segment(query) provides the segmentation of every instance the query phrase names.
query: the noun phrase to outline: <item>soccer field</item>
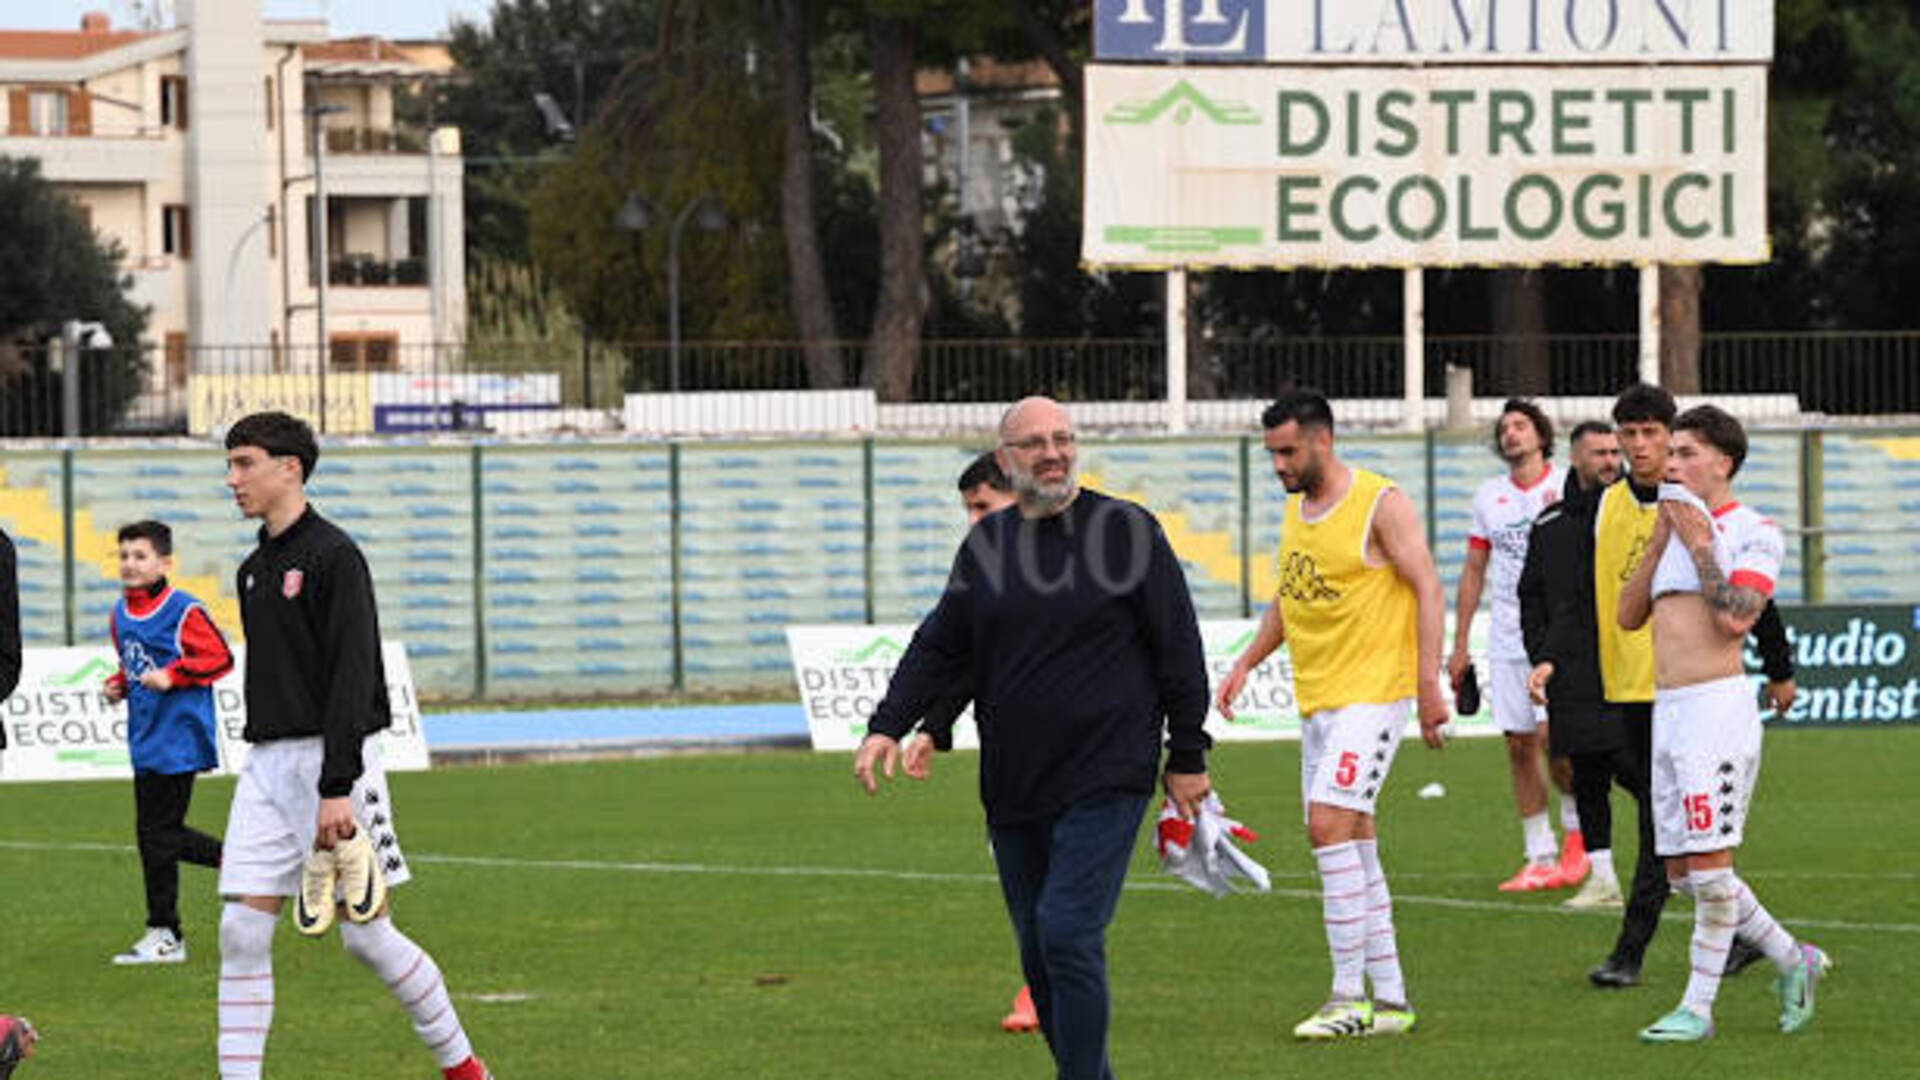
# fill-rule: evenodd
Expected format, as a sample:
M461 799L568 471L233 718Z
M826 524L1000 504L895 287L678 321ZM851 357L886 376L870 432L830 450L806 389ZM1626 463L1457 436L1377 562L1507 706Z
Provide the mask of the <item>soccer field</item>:
M971 753L943 756L932 784L897 783L876 800L856 792L844 756L772 753L437 771L393 777L398 825L417 877L398 893L399 924L438 956L476 1046L502 1080L597 1077L993 1078L1053 1075L1038 1037L1002 1035L996 1024L1020 979L983 836ZM1766 964L1723 986L1718 1039L1702 1047L1642 1047L1633 1033L1675 1004L1684 981L1691 907L1676 901L1649 957L1645 987L1617 993L1589 989L1583 974L1610 946L1618 915L1562 913L1558 894L1513 898L1493 889L1520 861L1502 747L1487 739L1435 754L1408 742L1383 803L1384 848L1420 1030L1407 1039L1303 1047L1288 1031L1326 996L1328 964L1310 858L1299 827L1297 744L1233 745L1216 753L1215 776L1234 814L1265 833L1253 850L1276 874L1275 894L1214 900L1157 872L1145 834L1109 945L1115 986L1114 1063L1122 1078L1253 1078L1324 1072L1383 1078L1669 1075L1818 1078L1920 1077L1920 1032L1906 1025L1920 968L1920 866L1911 844L1920 813L1920 729L1773 732L1741 867L1774 913L1836 958L1812 1030L1781 1037ZM43 1028L42 1050L19 1080L212 1075L218 913L211 873L182 868L191 962L178 968L113 968L107 959L138 935L142 914L128 785L90 784L0 786L0 1011L25 1012ZM432 1062L383 988L330 938L311 943L283 925L276 942L278 1000L267 1077L432 1077ZM220 829L232 783L203 782L192 821ZM1616 798L1624 848L1631 851L1631 806ZM1421 801L1416 790L1438 779L1449 794Z

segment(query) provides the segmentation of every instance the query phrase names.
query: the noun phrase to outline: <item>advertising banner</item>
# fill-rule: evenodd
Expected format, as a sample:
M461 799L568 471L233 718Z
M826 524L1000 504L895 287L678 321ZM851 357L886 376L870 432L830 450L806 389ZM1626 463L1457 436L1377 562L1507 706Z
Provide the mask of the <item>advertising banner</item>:
M1181 68L1109 65L1088 65L1083 259L1093 265L1130 267L1203 266L1320 267L1764 262L1770 256L1766 198L1766 70L1761 67L1563 67Z
M445 430L464 430L490 426L490 419L506 413L553 410L561 407L561 382L557 373L504 374L488 373L432 374L404 373L380 373L370 376L374 429L385 434Z
M126 704L108 701L101 692L103 681L117 670L116 656L110 647L25 649L20 684L0 706L0 724L6 725L7 747L0 751L0 781L32 781L130 778L132 774L126 735ZM394 724L380 736L385 768L391 771L420 771L430 766L414 684L404 644L388 641L382 648ZM236 668L213 687L221 773L236 773L244 763L248 747L242 737L246 720L244 693L245 645L234 646Z
M1770 727L1855 726L1920 723L1920 606L1812 606L1781 608L1795 660L1798 697L1784 718L1767 717ZM1745 663L1757 686L1764 684L1758 654L1749 639Z
M193 374L188 375L189 429L192 434L206 436L222 434L232 423L253 412L282 410L315 424L319 417L322 391L316 374ZM324 391L328 435L365 434L373 431L373 411L369 375L346 372L328 374Z
M905 625L792 625L786 631L814 749L826 751L854 750L866 733L867 720L882 697L915 628ZM1283 647L1254 670L1236 704L1232 722L1210 708L1206 724L1209 734L1218 742L1293 739L1299 738L1299 716L1293 695L1292 676L1287 650ZM1258 629L1257 620L1201 620L1200 626L1211 688L1216 690ZM1453 719L1453 736L1494 734L1490 714L1484 710L1478 716ZM970 708L955 726L956 748L978 747L978 735ZM1410 711L1409 732L1418 731Z
M1304 64L1416 63L1765 63L1773 57L1774 0L1095 0L1095 59L1169 63Z

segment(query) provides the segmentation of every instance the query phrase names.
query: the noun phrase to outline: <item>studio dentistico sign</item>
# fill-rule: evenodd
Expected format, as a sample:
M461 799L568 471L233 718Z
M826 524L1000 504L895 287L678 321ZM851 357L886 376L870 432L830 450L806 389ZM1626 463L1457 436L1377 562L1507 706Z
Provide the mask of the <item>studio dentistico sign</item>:
M1920 606L1824 607L1782 608L1795 658L1798 697L1784 718L1768 718L1772 726L1860 726L1920 723ZM1758 674L1761 662L1749 643L1747 662L1749 671Z
M1766 209L1767 60L1772 54L1771 0L1484 0L1387 0L1386 4L1308 0L1207 0L1201 3L1101 0L1096 23L1097 55L1107 61L1088 66L1083 258L1095 265L1303 267L1762 262L1770 256Z

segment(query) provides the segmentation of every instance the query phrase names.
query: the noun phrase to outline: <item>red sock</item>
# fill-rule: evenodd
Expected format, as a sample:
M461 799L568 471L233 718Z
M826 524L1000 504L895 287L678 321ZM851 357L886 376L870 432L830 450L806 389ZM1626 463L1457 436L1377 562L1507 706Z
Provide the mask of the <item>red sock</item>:
M442 1070L446 1080L487 1080L488 1074L484 1066L477 1057L471 1056L459 1065Z

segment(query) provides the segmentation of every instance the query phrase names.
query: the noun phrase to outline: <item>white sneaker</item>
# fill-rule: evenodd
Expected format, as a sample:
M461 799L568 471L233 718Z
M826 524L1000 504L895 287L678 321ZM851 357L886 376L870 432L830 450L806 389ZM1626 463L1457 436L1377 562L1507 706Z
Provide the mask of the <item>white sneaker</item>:
M1364 1036L1370 1034L1373 1026L1373 1011L1370 1003L1363 1001L1330 1001L1294 1028L1293 1034L1296 1039L1315 1041Z
M113 957L113 964L120 965L174 964L184 962L188 959L185 941L168 928L151 928L125 952Z
M383 910L387 897L387 883L380 864L380 856L365 828L357 828L353 837L336 843L333 853L339 888L348 921L362 924L371 921Z
M1624 907L1624 900L1617 878L1603 878L1597 874L1589 877L1576 894L1562 902L1563 907L1576 910L1588 910Z

